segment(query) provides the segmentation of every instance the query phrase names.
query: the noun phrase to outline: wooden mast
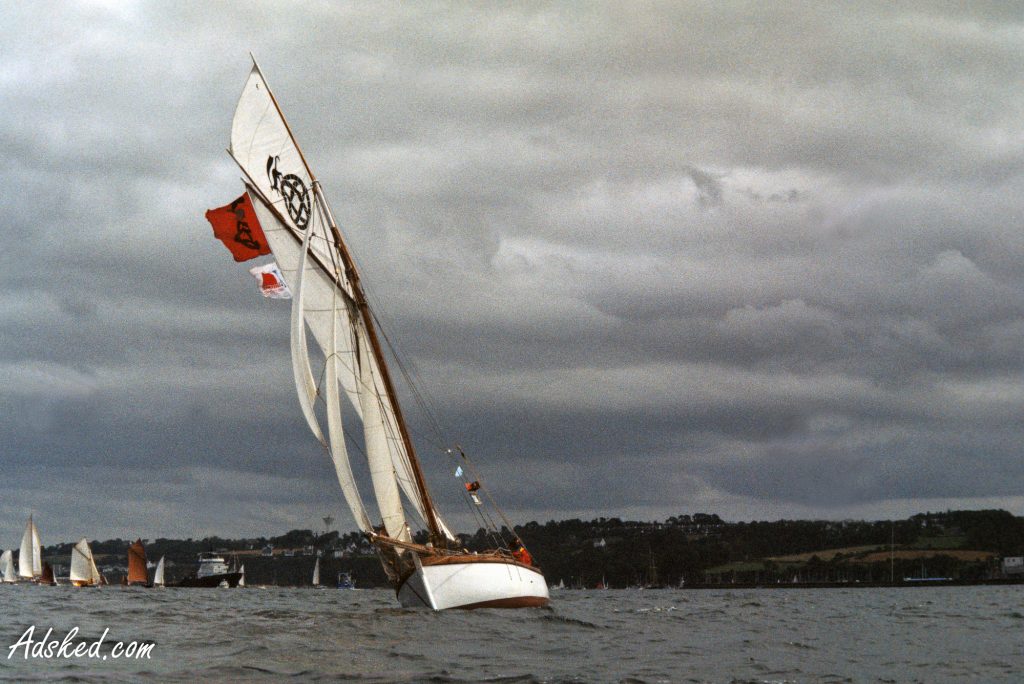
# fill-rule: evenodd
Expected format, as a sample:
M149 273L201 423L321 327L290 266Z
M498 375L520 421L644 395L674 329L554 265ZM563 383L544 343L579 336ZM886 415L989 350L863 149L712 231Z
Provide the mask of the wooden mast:
M382 349L373 324L373 318L363 291L359 275L347 246L342 238L326 200L319 182L309 165L271 89L267 86L267 92L277 111L295 147L310 178L315 193L327 217L336 248L344 266L346 275L355 295L355 302L365 325L368 339L390 399L392 408L422 502L431 540L437 545L443 544L445 539L439 527L432 499L427 489L425 479L406 425ZM266 84L266 80L254 57L250 54L255 67Z

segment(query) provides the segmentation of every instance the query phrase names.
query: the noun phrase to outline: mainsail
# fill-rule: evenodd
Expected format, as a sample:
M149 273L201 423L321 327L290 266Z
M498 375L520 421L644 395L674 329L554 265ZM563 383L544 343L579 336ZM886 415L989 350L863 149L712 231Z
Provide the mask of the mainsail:
M70 581L77 586L95 586L101 584L101 576L96 565L87 539L83 537L73 546L69 577Z
M10 550L5 550L0 557L0 574L4 583L13 583L17 581L17 578L14 566L13 557L13 552Z
M313 586L320 586L320 560L321 559L317 558L315 564L311 582Z
M148 573L146 565L146 554L141 539L137 539L128 549L128 559L127 584L148 584Z
M400 492L437 539L455 539L436 512L422 480L381 355L381 351L352 259L337 229L321 189L293 137L258 67L253 65L234 115L229 152L244 172L254 208L281 272L294 291L291 332L293 368L302 412L315 437L329 449L343 493L358 525L365 532L374 531L352 476L342 426L340 396L343 392L362 424L373 489L386 536L403 542L412 540ZM313 372L306 344L306 326L326 359L324 372ZM321 397L327 408L327 437L321 428L314 406Z
M39 578L42 574L41 545L39 534L31 515L30 514L20 546L18 562L18 575L22 578Z

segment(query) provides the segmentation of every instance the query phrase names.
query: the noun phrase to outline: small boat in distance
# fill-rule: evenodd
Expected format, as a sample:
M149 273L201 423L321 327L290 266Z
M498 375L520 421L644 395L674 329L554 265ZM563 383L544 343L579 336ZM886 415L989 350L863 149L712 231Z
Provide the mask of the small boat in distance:
M72 585L78 587L99 586L106 583L97 567L90 547L86 538L82 537L73 547L69 575L69 579Z
M212 588L221 586L236 587L242 576L241 572L231 570L225 560L220 554L212 552L203 552L198 555L198 567L195 574L185 578L172 586L192 588Z
M128 568L125 583L128 586L147 586L149 582L148 573L146 565L146 554L141 539L137 539L128 549Z
M18 576L23 580L34 581L39 579L42 575L41 544L38 530L30 514L20 546L18 562Z
M153 578L152 587L165 587L165 560L162 555L155 569Z
M42 573L38 583L41 585L55 586L58 584L55 580L53 568L49 563L44 561L43 564Z
M338 589L355 589L355 583L349 572L339 572L337 578L337 583L336 585Z
M320 558L317 558L315 564L312 577L312 586L319 588L321 587L320 578Z
M17 582L17 578L14 566L13 555L13 550L5 550L1 556L0 554L0 575L2 575L2 583L13 583Z
M238 582L237 587L245 587L245 567L243 563L239 568L239 574L241 575Z

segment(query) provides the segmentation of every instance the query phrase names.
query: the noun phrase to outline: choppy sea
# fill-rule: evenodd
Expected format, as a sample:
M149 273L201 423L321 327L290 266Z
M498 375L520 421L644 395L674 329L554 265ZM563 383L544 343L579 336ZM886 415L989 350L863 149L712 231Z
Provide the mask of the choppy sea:
M1024 587L944 587L889 589L635 590L553 591L551 608L437 613L400 609L391 591L281 588L211 589L74 588L0 585L0 680L91 682L122 681L194 682L198 681L535 682L1024 682ZM30 626L35 639L63 641L74 627L79 629L64 651L81 644L82 657L32 657L31 647L17 646ZM148 658L123 657L132 644L153 646Z

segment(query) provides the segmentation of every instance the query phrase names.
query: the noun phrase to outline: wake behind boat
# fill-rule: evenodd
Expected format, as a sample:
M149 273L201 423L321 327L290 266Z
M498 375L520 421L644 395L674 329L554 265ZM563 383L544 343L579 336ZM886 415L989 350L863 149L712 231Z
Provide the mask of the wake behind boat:
M300 407L312 433L330 455L345 499L358 526L373 545L401 604L408 607L451 608L543 606L550 600L545 579L523 548L514 556L509 542L488 516L478 513L486 492L477 476L470 480L466 471L472 467L464 453L455 475L466 476L466 493L483 526L488 529L498 548L473 554L466 551L440 515L431 495L399 403L372 312L348 246L342 238L320 184L306 162L258 66L254 63L235 111L229 152L244 173L246 194L228 206L207 213L217 235L240 261L271 252L277 262L253 269L268 296L292 298L290 334L292 365ZM362 425L363 445L379 515L372 523L352 475L340 409L343 394ZM306 327L322 354L322 367L312 368ZM317 401L324 402L325 431L315 409ZM426 534L414 540L409 521L420 526Z

